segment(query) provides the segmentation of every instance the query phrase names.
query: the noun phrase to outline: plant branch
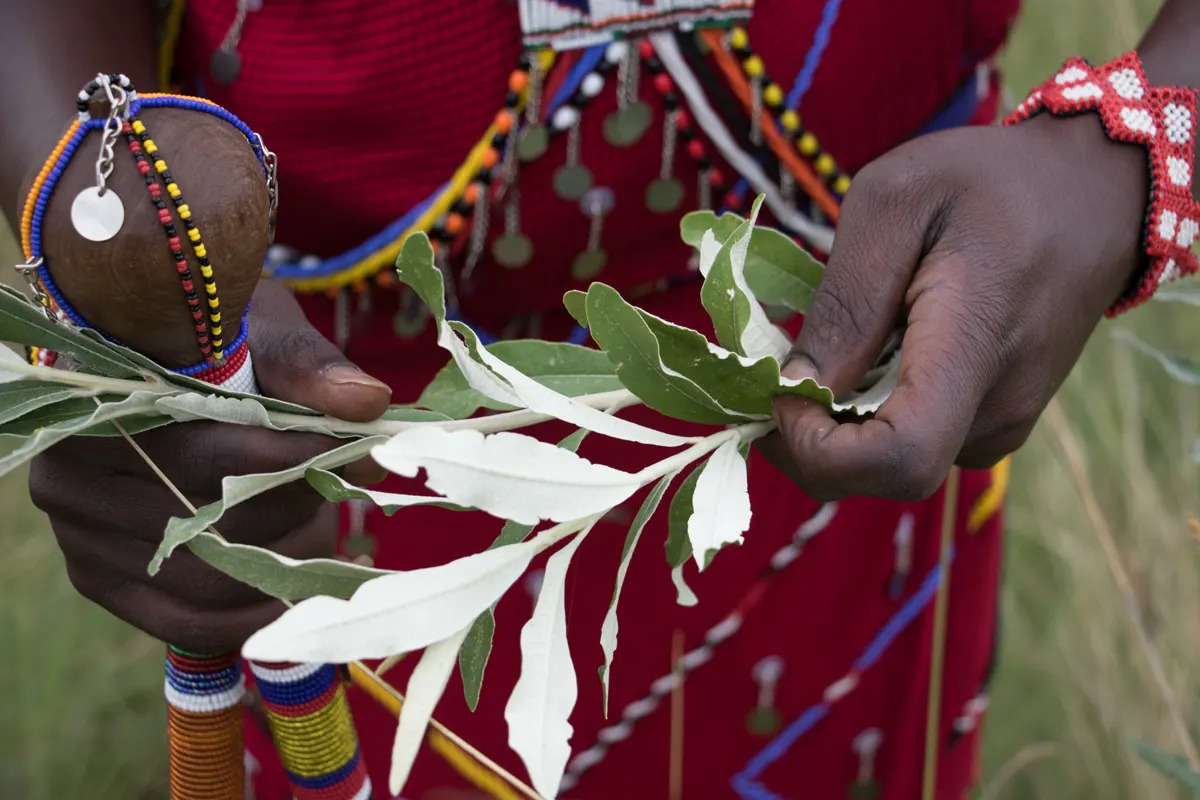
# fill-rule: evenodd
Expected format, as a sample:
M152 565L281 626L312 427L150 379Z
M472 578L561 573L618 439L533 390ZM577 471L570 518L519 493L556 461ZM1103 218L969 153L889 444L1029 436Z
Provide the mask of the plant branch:
M935 800L936 790L944 664L950 582L951 551L953 545L960 479L959 467L952 467L945 482L943 492L943 509L939 553L939 582L935 599L934 624L927 706L922 799Z
M178 390L158 379L149 375L143 380L121 379L87 373L34 365L16 361L10 362L6 360L1 368L0 372L15 374L33 379L85 388L99 393L104 392L125 395L146 391L162 393L167 393Z
M764 421L745 424L729 428L700 439L688 449L648 466L637 473L636 477L645 485L685 468L695 461L729 441L751 441L765 435L775 428L774 422Z

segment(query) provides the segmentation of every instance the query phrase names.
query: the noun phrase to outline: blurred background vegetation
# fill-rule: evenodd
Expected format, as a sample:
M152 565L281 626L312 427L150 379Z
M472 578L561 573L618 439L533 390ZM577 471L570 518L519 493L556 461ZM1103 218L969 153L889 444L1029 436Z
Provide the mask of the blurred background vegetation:
M1196 353L1200 315L1186 304L1154 303L1098 330L1077 368L1015 462L1010 496L1001 665L993 688L979 796L985 800L1138 800L1176 797L1176 789L1133 756L1127 741L1142 738L1173 752L1182 752L1163 697L1136 637L1112 571L1112 558L1120 559L1183 718L1196 721L1200 694L1200 554L1187 526L1188 515L1200 512L1200 488L1194 451L1200 429L1200 390L1172 382L1156 364L1113 339L1113 331L1124 328L1168 350ZM160 646L75 595L43 516L29 505L24 474L0 481L0 582L5 600L0 609L0 797L41 800L162 797L165 772ZM1073 53L1099 61L1133 47L1159 4L1157 0L1029 0L1003 60L1008 83L1016 97ZM16 248L8 230L0 228L0 263L16 263ZM1106 556L1104 537L1116 543Z

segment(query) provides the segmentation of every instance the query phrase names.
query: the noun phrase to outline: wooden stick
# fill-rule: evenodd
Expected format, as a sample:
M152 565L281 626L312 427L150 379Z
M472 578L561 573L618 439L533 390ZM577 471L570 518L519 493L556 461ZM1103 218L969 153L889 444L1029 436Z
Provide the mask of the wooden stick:
M669 771L669 800L682 800L684 729L684 675L681 666L681 660L683 655L684 637L682 630L677 629L674 633L672 644L672 671L678 678L671 695L671 717Z
M944 484L939 561L939 582L935 600L934 625L928 693L922 800L935 800L939 744L941 703L950 577L950 556L953 543L960 476L958 467L952 467Z

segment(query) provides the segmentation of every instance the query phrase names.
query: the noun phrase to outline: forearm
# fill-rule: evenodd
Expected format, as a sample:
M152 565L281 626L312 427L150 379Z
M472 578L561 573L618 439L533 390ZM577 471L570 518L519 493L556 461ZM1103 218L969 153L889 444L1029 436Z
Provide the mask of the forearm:
M98 71L122 72L130 76L138 87L154 88L156 80L154 9L152 0L36 0L32 2L5 2L0 10L0 74L7 76L0 84L0 108L4 108L4 121L0 128L0 210L16 228L23 186L44 161L73 114L75 95L83 84Z
M1149 83L1159 85L1176 85L1200 89L1200 0L1166 0L1154 22L1144 37L1139 48L1139 52ZM1193 181L1193 194L1200 200L1200 181Z

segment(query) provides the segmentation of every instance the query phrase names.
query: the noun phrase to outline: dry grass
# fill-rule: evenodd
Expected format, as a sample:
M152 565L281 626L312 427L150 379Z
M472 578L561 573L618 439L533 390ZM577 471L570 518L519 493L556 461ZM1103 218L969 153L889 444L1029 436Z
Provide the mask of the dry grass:
M1061 411L1056 425L1049 416L1017 459L1011 496L1001 664L994 690L981 795L989 800L1143 800L1176 796L1168 783L1136 760L1125 742L1140 737L1175 752L1184 751L1136 637L1081 493L1080 474L1065 456L1064 443L1074 443L1082 458L1082 478L1113 537L1184 720L1198 719L1200 638L1194 613L1200 605L1200 556L1188 528L1188 515L1200 513L1200 488L1191 451L1200 431L1200 395L1165 378L1156 367L1112 342L1108 323L1100 329L1057 401ZM42 516L29 507L22 476L0 482L2 604L0 619L0 797L49 800L68 797L127 798L162 796L164 766L159 647L74 595ZM1150 0L1031 0L1005 61L1011 84L1018 93L1074 52L1101 59L1132 46L1157 3ZM1192 308L1157 304L1118 323L1165 347L1195 351L1200 322ZM0 239L6 258L12 242Z

